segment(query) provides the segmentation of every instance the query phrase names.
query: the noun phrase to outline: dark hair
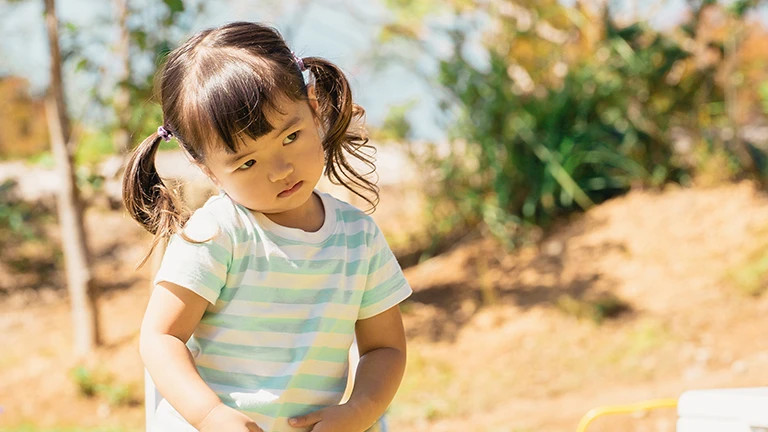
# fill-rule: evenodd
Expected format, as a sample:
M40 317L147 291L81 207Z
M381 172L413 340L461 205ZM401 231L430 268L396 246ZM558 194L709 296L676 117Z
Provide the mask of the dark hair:
M198 163L204 163L206 151L212 146L223 144L228 152L236 153L244 135L256 139L272 131L273 127L266 119L265 113L275 109L280 100L286 97L294 101L308 99L307 85L296 59L277 30L258 23L236 22L199 32L169 54L158 76L159 95L164 119L163 127L175 137L183 149ZM342 185L368 202L373 210L378 202L378 187L365 177L375 171L372 149L362 126L364 110L353 102L349 83L340 69L329 61L316 57L304 57L303 64L313 74L319 107L318 115L324 130L325 173L333 183ZM124 203L130 215L155 236L149 253L139 265L143 264L160 240L180 231L189 216L176 194L162 182L155 168L155 154L162 137L154 132L140 144L128 162L123 182ZM348 153L369 167L370 171L361 176L347 160ZM366 189L373 197L364 195L355 188Z

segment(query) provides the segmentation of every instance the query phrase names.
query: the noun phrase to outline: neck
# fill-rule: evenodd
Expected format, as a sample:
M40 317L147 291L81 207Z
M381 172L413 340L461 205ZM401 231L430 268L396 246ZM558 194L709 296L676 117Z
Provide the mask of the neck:
M325 219L325 212L320 196L313 192L305 204L295 209L281 213L263 214L268 218L277 224L286 227L300 229L307 232L316 232L323 226Z

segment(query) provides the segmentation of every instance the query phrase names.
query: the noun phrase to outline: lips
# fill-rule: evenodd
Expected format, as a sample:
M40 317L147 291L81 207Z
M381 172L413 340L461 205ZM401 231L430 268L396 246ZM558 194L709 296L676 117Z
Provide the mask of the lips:
M303 181L299 181L289 188L285 190L284 190L278 194L278 197L286 197L290 196L299 190L303 185Z

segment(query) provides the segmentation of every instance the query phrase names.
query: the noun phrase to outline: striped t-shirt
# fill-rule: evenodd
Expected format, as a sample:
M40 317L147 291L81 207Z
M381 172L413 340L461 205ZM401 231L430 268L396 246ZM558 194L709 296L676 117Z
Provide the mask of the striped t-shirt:
M372 218L358 209L327 194L316 192L321 198L325 211L325 221L317 232L308 232L278 225L262 214L249 211L223 194L213 197L191 217L184 230L188 240L208 240L195 243L176 235L171 238L154 282L168 281L191 290L206 299L210 304L187 344L202 378L226 404L248 415L265 431L294 432L300 430L288 425L286 419L339 403L345 389L348 371L348 356L357 320L370 318L398 304L411 294L411 289L385 239ZM162 416L181 417L164 401L156 413L160 423L171 424Z

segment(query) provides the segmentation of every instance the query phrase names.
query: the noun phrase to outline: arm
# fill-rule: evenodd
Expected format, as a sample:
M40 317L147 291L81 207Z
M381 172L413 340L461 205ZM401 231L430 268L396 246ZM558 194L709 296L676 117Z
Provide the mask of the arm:
M215 394L204 382L197 372L191 354L185 345L201 318L208 304L206 300L189 290L172 283L160 282L153 291L142 323L140 337L140 353L144 363L159 391L178 412L192 425L199 424L205 415L221 402Z
M231 431L261 431L252 421L245 416L223 405L218 397L199 376L192 357L186 346L186 342L199 322L208 304L207 300L187 289L169 282L160 282L153 291L142 323L139 346L141 358L160 392L177 411L192 425L199 430L219 430L223 425L231 427Z
M356 333L361 358L357 369L354 387L348 402L342 405L326 408L291 420L290 424L295 427L306 427L314 424L313 432L338 431L362 432L373 424L385 411L393 399L402 379L405 367L406 353L406 342L402 320L398 305L368 319L359 320L356 325Z
M356 332L360 355L360 360L357 370L353 390L347 405L354 407L366 424L371 425L384 413L394 397L401 382L405 370L406 354L406 340L400 311L398 306L394 306L386 311L367 319L358 321L356 325Z

